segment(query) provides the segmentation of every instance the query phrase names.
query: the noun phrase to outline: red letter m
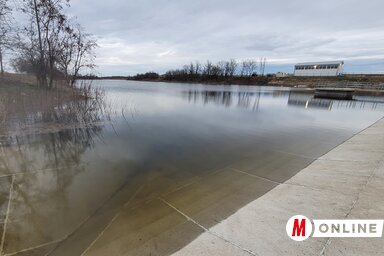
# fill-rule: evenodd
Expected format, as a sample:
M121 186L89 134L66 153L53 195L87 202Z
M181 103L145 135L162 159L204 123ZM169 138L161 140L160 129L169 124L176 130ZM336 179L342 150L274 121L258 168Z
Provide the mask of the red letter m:
M295 219L294 222L292 234L293 237L298 236L305 236L305 228L306 220L304 219L302 219L299 225L299 219Z

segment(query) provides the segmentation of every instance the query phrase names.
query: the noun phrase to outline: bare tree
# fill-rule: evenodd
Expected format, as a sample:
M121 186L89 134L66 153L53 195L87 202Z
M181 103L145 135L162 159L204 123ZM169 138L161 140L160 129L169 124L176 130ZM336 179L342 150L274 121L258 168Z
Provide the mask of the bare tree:
M71 22L65 14L65 9L69 7L69 0L24 0L24 4L22 11L29 16L29 22L24 28L24 36L20 46L21 51L17 59L13 64L28 63L34 68L28 68L34 72L40 85L48 88L52 88L55 80L64 79L69 86L73 86L82 69L94 67L94 56L93 51L96 46L96 41L91 38L91 35L85 33L79 25L72 25Z
M218 75L222 77L223 76L227 77L225 76L227 76L226 71L226 62L224 61L219 61L216 65L216 66L218 70Z
M253 60L249 59L250 60L243 60L242 63L241 76L250 76L254 74L256 72L257 68L257 62Z
M95 67L94 60L95 57L94 50L97 46L97 44L90 34L84 33L84 32L80 25L76 25L74 29L68 26L67 26L60 42L58 50L56 54L58 66L59 70L63 73L67 83L69 86L73 87L80 73L84 69L91 69Z
M192 62L189 64L188 73L191 77L192 76L195 74L195 67L193 63Z
M217 78L221 76L221 71L220 67L216 64L217 65L212 65L211 72L211 77L213 78Z
M197 76L201 74L202 72L202 68L201 64L197 61L195 63L195 75Z
M11 42L12 35L11 37L12 22L11 11L12 11L9 5L8 4L7 0L0 0L0 71L2 76L4 73L4 54L5 50L10 48L12 44Z
M238 66L238 62L237 64L236 60L232 59L228 62L227 61L226 67L226 71L228 74L228 76L233 77L236 73L237 68Z
M12 58L11 64L16 71L21 72L32 74L35 74L39 80L39 76L41 69L40 65L41 61L39 50L38 43L35 36L34 29L25 27L23 30L23 35L17 34L17 40L15 41L18 54L13 60ZM31 28L33 26L30 24Z
M208 60L205 65L204 68L203 74L207 76L211 76L212 74L213 65L211 61Z
M24 4L21 9L23 13L27 14L29 17L29 22L23 29L25 33L27 40L29 40L29 43L25 42L25 41L21 43L22 47L21 46L22 50L27 51L33 52L33 57L29 61L31 64L37 62L37 68L35 69L36 75L39 85L43 86L47 86L47 72L45 63L46 49L44 42L43 37L46 33L42 32L42 23L44 23L44 15L48 12L43 8L47 6L44 1L40 0L23 0ZM23 52L24 57L28 56L28 53ZM46 15L46 19L50 19L50 17ZM34 53L38 54L36 57Z
M238 63L233 59L230 60L224 62L220 65L222 69L222 75L225 77L233 77L235 75Z

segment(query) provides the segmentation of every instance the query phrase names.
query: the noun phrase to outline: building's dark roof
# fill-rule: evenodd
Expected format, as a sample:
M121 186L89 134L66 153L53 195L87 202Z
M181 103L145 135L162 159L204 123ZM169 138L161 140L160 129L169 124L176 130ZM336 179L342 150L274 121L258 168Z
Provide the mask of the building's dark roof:
M297 65L337 65L344 64L344 61L330 61L326 62L312 62L300 63L295 64Z

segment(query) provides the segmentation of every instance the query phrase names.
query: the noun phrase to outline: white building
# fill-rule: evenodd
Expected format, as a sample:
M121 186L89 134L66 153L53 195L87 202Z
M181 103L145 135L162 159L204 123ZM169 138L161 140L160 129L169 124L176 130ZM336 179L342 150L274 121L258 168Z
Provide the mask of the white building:
M294 72L294 76L337 76L341 74L342 75L344 62L342 61L331 61L329 62L317 62L299 63L295 65Z

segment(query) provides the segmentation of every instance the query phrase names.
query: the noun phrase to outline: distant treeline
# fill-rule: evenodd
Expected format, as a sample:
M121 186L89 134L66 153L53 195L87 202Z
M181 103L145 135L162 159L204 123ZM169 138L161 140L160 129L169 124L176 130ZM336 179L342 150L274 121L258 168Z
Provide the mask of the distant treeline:
M151 81L155 81L160 79L161 77L158 73L152 72L146 72L148 73L139 74L132 76L99 76L91 74L91 75L80 76L79 79L86 80L131 80L146 81L144 80Z
M158 73L154 72L147 72L143 74L138 74L134 76L128 77L128 79L132 80L136 80L143 81L147 80L149 81L158 80L160 79L160 75Z
M184 65L182 69L178 69L167 71L164 75L164 80L173 81L173 80L180 81L194 81L198 80L207 81L211 80L212 81L219 80L228 79L236 77L253 77L258 76L257 71L259 67L257 61L253 60L245 60L240 63L233 59L227 61L221 61L214 63L208 60L204 65L198 62L192 63L192 62L188 65Z
M240 62L233 59L226 61L221 61L214 63L208 60L205 64L203 64L196 62L185 65L180 69L169 70L162 75L154 72L149 72L129 77L126 79L133 80L156 81L192 82L218 82L222 83L243 82L253 82L266 79L263 75L265 67L265 60L258 62L254 60L244 60Z

